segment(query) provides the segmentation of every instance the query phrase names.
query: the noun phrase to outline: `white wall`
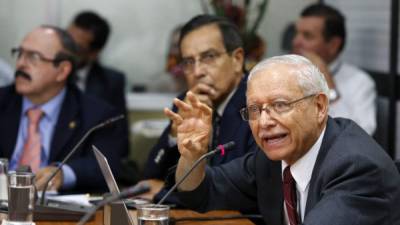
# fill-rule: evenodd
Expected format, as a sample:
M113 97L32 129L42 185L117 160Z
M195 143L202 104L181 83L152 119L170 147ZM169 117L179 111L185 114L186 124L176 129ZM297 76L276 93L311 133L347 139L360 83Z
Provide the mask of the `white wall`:
M177 25L185 22L193 16L202 12L200 0L115 0L111 1L101 0L0 0L0 56L10 63L14 63L9 55L10 48L17 45L26 33L37 25L46 23L65 27L76 13L84 9L92 9L98 12L108 19L112 26L112 34L101 59L106 64L111 65L127 73L129 84L146 84L163 71L170 31ZM259 28L259 32L267 41L267 56L280 54L280 37L283 29L289 22L296 19L301 9L306 5L317 0L270 0L268 9L265 17Z

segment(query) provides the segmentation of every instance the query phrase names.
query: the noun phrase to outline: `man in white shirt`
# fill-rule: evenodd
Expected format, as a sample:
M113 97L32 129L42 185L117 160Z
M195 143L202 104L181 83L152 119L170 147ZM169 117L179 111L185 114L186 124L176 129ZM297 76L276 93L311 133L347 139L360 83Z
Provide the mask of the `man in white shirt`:
M173 194L186 206L199 211L226 209L245 211L258 207L266 225L319 225L323 224L336 225L351 224L355 225L392 224L400 224L400 211L397 207L400 203L400 176L392 160L379 145L354 122L343 118L332 118L328 116L329 100L328 95L329 89L322 73L307 58L297 55L284 55L275 57L262 61L253 68L249 75L246 94L247 104L240 112L244 120L248 121L254 138L260 149L218 167L207 167L205 161L201 162L178 188L179 192ZM175 176L176 181L181 180L198 159L207 152L207 146L212 128L211 123L212 109L200 102L196 95L188 91L186 102L176 99L174 103L184 114L177 114L165 108L166 115L178 125L177 141L180 157Z
M296 24L296 34L292 43L293 49L293 53L303 55L313 62L324 74L329 86L329 95L331 102L329 114L334 117L345 117L353 120L363 128L368 134L372 135L376 128L376 92L375 83L369 75L355 66L345 62L340 59L340 54L344 48L346 39L345 18L338 10L324 4L317 3L310 6L304 9Z

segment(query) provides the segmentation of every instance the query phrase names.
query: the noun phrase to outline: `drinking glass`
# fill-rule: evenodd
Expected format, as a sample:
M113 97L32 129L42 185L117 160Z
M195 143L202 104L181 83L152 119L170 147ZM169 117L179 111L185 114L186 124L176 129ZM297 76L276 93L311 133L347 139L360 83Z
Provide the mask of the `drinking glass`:
M7 180L8 164L8 160L5 158L0 158L0 201L7 201L8 199L8 189Z
M142 204L144 205L140 205L136 206L137 210L138 225L168 225L169 217L169 206L165 205L149 204Z
M34 174L29 172L17 172L13 171L8 174L8 220L9 224L18 224L23 225L28 224L32 224L33 212L35 191L33 183L34 181Z

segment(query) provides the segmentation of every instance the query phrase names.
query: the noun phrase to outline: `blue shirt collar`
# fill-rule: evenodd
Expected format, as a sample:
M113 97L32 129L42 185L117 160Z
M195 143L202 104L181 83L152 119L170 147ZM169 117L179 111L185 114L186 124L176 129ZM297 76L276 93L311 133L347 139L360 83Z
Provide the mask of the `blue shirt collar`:
M22 109L23 109L22 113L23 116L26 115L27 110L34 107L35 108L41 108L44 113L44 117L50 120L51 121L55 121L57 118L61 108L61 105L63 101L66 94L66 88L64 87L59 93L47 102L43 104L39 105L36 105L31 102L28 98L24 97L23 98L23 102Z

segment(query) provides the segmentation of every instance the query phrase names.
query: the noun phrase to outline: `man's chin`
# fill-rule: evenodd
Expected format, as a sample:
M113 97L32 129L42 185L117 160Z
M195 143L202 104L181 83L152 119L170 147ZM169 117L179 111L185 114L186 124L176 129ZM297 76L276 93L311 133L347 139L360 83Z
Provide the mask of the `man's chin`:
M278 149L280 148L274 149L264 149L264 147L263 146L262 150L264 153L270 160L277 161L283 160L285 157L285 153L284 155L285 150L283 149Z
M15 89L18 94L22 95L26 95L30 93L30 89L29 85L25 83L19 82L16 81L15 85Z

